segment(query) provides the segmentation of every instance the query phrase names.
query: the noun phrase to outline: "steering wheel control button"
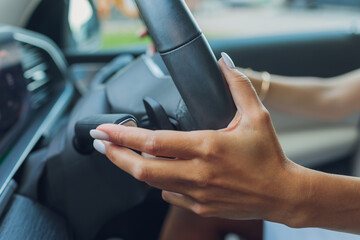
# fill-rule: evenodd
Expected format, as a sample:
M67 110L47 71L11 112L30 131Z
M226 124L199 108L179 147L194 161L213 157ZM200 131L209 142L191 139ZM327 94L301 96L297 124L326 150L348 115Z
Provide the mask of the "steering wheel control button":
M107 134L96 130L91 131L95 129L100 125L105 124L117 124L136 127L137 125L137 121L135 117L129 114L100 114L98 115L93 115L85 118L77 122L75 126L75 134L73 139L73 143L74 147L79 153L84 154L88 154L92 153L94 149L93 144L93 135L103 140L107 140L109 137L104 135Z

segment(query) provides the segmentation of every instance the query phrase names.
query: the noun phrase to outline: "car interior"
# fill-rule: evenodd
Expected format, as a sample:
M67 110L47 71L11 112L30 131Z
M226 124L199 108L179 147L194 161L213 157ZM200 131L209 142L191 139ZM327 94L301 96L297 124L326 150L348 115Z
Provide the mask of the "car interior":
M331 77L360 68L360 33L356 27L342 30L242 38L215 39L208 41L183 1L153 0L136 0L140 13L152 39L160 52L152 56L146 54L146 45L135 48L96 51L100 38L100 24L95 3L91 0L0 0L0 239L158 239L169 205L162 200L160 191L136 180L115 166L102 155L93 149L89 131L102 123L113 123L152 129L164 129L184 131L199 129L214 129L224 127L231 119L235 112L231 97L216 62L223 52L227 52L238 66L288 76L310 76ZM288 115L269 109L282 146L289 158L301 165L323 171L348 175L360 176L360 168L358 156L358 127L359 113L340 121L328 122ZM80 77L85 77L86 81L76 81Z

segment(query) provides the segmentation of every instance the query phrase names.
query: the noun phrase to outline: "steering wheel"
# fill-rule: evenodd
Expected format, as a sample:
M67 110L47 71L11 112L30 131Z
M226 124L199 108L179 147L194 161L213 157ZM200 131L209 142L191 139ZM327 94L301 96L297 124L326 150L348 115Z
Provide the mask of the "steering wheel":
M217 129L226 127L235 115L236 109L226 82L220 70L215 57L206 38L202 33L194 19L184 0L135 0L143 20L148 29L150 35L165 64L193 119L197 129Z
M236 109L226 82L223 77L213 53L205 37L201 32L190 12L183 0L136 0L142 17L155 44L161 55L162 61L158 55L152 57L142 56L136 59L124 69L113 75L103 83L94 87L78 101L71 114L65 131L60 131L51 141L50 148L55 149L47 158L46 172L41 185L46 205L54 209L65 216L74 230L75 236L79 239L94 239L102 226L118 215L142 202L147 194L148 186L134 179L105 159L105 156L93 151L79 151L78 147L89 142L92 146L92 139L83 143L82 139L90 138L88 127L94 128L105 121L109 113L116 114L123 113L130 114L138 120L140 126L147 127L141 123L151 122L151 112L154 119L175 120L179 127L174 129L182 130L205 129L217 129L226 127L235 115ZM160 77L149 69L153 65L162 73ZM165 122L158 129L164 129L166 124L171 128L173 122ZM76 134L85 138L75 138L76 129L85 134Z

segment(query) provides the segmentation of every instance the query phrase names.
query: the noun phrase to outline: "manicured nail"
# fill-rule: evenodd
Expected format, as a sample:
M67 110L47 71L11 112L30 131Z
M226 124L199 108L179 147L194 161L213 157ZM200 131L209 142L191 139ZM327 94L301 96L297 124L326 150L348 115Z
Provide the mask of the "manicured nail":
M106 153L106 148L104 143L100 140L96 140L98 139L94 140L93 145L93 146L95 149L96 150L100 153L105 155Z
M222 51L221 55L224 60L226 64L230 69L234 69L235 67L235 65L233 61L227 53L223 52Z
M97 130L93 129L90 132L90 136L95 139L108 141L110 139L108 134L102 131Z

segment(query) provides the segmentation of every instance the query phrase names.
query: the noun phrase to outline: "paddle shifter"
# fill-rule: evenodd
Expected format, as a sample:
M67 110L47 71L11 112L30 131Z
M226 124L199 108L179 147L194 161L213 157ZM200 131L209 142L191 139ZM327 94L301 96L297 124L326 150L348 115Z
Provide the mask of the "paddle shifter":
M100 125L109 123L110 124L117 124L127 126L137 127L137 121L133 115L127 114L99 114L97 115L93 115L85 118L77 122L75 126L75 135L73 139L73 143L75 148L79 153L86 154L90 154L94 150L93 145L93 138L89 135L90 130L95 129Z

